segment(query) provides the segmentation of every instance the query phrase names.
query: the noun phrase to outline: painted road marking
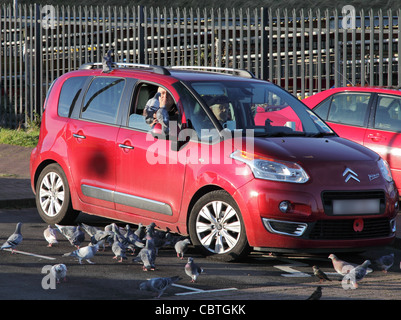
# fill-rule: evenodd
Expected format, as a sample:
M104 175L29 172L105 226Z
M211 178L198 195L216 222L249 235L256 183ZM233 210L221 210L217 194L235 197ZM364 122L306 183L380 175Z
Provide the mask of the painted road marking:
M17 250L13 250L14 253L17 253L25 255L32 256L44 259L50 260L54 260L57 258L45 256L27 252ZM10 249L4 249L2 250L12 252L12 250Z
M189 290L189 292L177 293L174 295L186 295L203 293L214 292L228 291L239 290L236 288L226 288L222 289L204 290L195 288L181 285L176 284L172 284L172 286L173 286L184 289Z

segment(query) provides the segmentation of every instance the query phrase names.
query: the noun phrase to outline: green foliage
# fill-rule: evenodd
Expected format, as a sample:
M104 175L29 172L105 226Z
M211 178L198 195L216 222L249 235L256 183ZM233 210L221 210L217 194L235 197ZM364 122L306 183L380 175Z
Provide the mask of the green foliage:
M27 129L14 129L0 128L0 144L8 144L21 146L28 147L33 147L37 144L39 136L39 127L32 127Z

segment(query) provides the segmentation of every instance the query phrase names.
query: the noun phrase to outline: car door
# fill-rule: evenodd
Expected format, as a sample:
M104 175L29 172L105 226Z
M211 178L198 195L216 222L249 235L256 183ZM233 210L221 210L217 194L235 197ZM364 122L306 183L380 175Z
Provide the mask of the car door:
M116 208L121 215L132 214L149 217L149 219L173 222L177 220L181 202L185 173L185 147L177 152L172 146L172 142L165 134L160 134L158 139L153 137L150 130L151 126L145 122L143 111L147 101L155 95L158 85L140 82L137 86L132 99L132 106L125 126L122 126L118 134L116 158L117 163L116 172L116 187L115 198ZM167 91L173 96L175 101L179 100L178 96L174 89L166 86ZM175 128L177 122L171 122L170 132L173 136ZM169 121L178 119L172 119L172 114Z
M363 92L341 92L343 93L338 93L327 99L313 109L320 117L327 121L332 129L341 137L363 144L372 101L372 94Z
M393 177L399 190L401 187L401 96L382 94L378 94L376 106L373 111L369 127L366 131L364 139L364 145L369 148L375 151L384 159L388 162L392 171Z
M85 203L108 208L114 208L113 197L116 179L115 173L116 159L116 140L119 129L118 120L118 111L121 98L123 94L125 83L125 79L112 77L95 77L90 84L88 89L83 99L82 107L71 117L67 126L68 156L72 174L79 198Z

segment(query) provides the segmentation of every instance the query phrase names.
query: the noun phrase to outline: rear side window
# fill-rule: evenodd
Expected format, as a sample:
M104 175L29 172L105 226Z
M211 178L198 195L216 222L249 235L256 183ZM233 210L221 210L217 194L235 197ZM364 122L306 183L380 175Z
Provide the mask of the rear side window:
M69 117L71 113L80 94L84 84L88 77L73 77L66 80L63 85L61 91L59 99L58 108L58 115L62 117Z
M81 118L105 123L114 124L116 123L117 119L118 110L124 87L125 83L125 80L121 78L103 77L98 77L93 80L85 96L83 106L81 113Z

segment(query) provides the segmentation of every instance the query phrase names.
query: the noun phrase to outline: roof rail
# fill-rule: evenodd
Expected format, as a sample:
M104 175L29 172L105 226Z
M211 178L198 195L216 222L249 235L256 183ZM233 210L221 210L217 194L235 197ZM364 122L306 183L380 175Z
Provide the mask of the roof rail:
M170 75L170 73L165 67L153 65L145 64L129 63L121 62L112 62L113 67L120 68L136 68L151 69L154 73L166 75ZM104 63L96 62L94 63L86 63L82 65L81 65L79 69L93 69L97 67L102 67Z
M201 70L206 70L204 71L210 70L216 72L222 72L234 74L242 77L249 78L255 78L254 74L253 73L249 71L244 69L226 68L222 67L202 66L173 66L172 69L180 69Z

